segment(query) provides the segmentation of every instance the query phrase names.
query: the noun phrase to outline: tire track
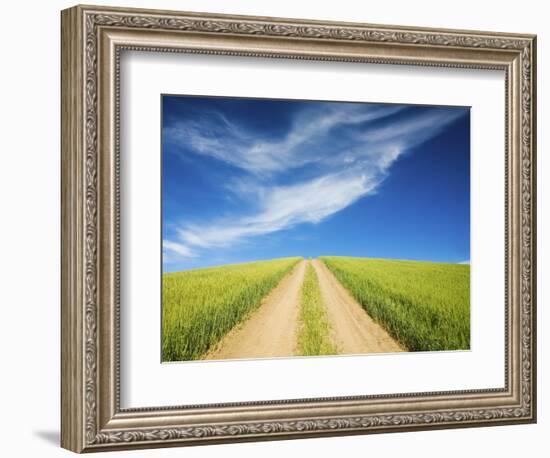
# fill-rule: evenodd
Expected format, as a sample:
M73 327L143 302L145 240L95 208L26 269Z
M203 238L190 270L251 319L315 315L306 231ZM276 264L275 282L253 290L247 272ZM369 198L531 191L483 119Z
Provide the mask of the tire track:
M316 259L312 263L317 273L322 296L332 328L332 337L341 354L355 354L378 353L397 352L406 351L388 333L385 329L375 322L340 283L323 263Z
M305 273L306 261L302 260L295 267L271 292L264 300L257 311L253 313L251 317L231 330L220 342L215 349L207 354L203 359L216 360L222 359L284 357L293 356L297 350L297 337L301 289Z

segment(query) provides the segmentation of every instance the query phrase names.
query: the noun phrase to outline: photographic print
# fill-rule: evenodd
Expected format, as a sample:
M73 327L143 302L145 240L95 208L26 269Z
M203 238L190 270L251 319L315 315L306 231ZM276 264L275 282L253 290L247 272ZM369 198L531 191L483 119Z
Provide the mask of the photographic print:
M162 362L260 358L349 355L419 351L469 350L470 342L470 107L175 95L162 95Z

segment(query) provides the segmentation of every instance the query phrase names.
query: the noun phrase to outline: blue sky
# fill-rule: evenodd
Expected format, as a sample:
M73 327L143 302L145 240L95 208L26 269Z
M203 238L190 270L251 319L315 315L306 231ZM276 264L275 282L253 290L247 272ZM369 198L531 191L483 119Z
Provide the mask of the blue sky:
M162 95L162 215L163 271L168 272L231 263L290 256L314 257L328 255L425 260L444 262L462 262L470 260L470 108L403 105Z

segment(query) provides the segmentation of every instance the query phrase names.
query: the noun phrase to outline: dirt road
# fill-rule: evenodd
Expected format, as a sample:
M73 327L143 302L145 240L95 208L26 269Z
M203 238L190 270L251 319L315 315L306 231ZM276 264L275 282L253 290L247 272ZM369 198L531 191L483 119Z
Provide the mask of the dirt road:
M275 288L264 300L261 306L249 319L238 325L225 336L213 351L207 354L204 359L210 360L255 358L286 357L298 354L297 340L299 327L299 316L301 293L307 263L311 262L317 274L322 297L331 329L331 338L340 354L356 354L398 352L404 350L382 327L373 321L365 311L320 260L300 262Z
M397 352L404 350L381 326L375 323L372 319L350 294L338 281L325 265L320 260L313 260L312 263L317 273L322 297L326 307L328 319L332 327L332 337L341 354L355 354Z
M305 272L306 261L301 261L290 274L285 277L264 300L259 309L249 319L237 326L225 336L215 350L207 355L205 359L223 359L292 356L297 350L298 317L300 304L301 290Z

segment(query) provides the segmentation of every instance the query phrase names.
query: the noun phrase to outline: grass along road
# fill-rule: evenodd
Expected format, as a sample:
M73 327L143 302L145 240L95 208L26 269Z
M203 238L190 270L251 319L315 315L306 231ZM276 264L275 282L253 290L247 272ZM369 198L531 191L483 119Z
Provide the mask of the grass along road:
M228 332L258 309L263 299L293 268L302 258L288 258L262 261L164 274L162 280L162 297L163 301L162 320L162 361L184 361L200 359Z
M468 348L469 341L469 267L447 264L355 258L328 257L306 262L300 258L290 258L168 274L163 277L163 361L183 361L197 359L233 359L348 354L383 353L405 351Z
M249 319L237 326L226 335L215 349L206 355L205 359L226 359L292 356L297 353L297 342L298 320L301 288L303 283L306 269L306 262L302 259L294 268L271 292L264 300L259 308Z
M300 321L300 330L298 338L299 354L305 356L330 355L339 354L338 349L334 342L333 335L333 331L327 316L326 307L322 298L318 278L316 272L309 260L306 269L305 277L301 292Z
M329 270L324 263L316 259L311 262L317 274L319 281L321 296L326 307L327 315L332 327L334 343L338 348L340 354L356 354L398 352L405 350L397 341L393 339L385 329L374 321L334 276Z
M247 320L236 326L223 338L213 351L209 352L204 358L216 360L246 358L304 356L338 354L357 354L395 352L404 350L383 328L372 320L365 311L335 278L323 263L317 260L309 261L302 260L298 264L265 299L260 307Z
M335 276L347 289L376 321L384 325L388 332L411 351L428 351L470 349L470 265L412 261L342 257L323 257L322 260Z

